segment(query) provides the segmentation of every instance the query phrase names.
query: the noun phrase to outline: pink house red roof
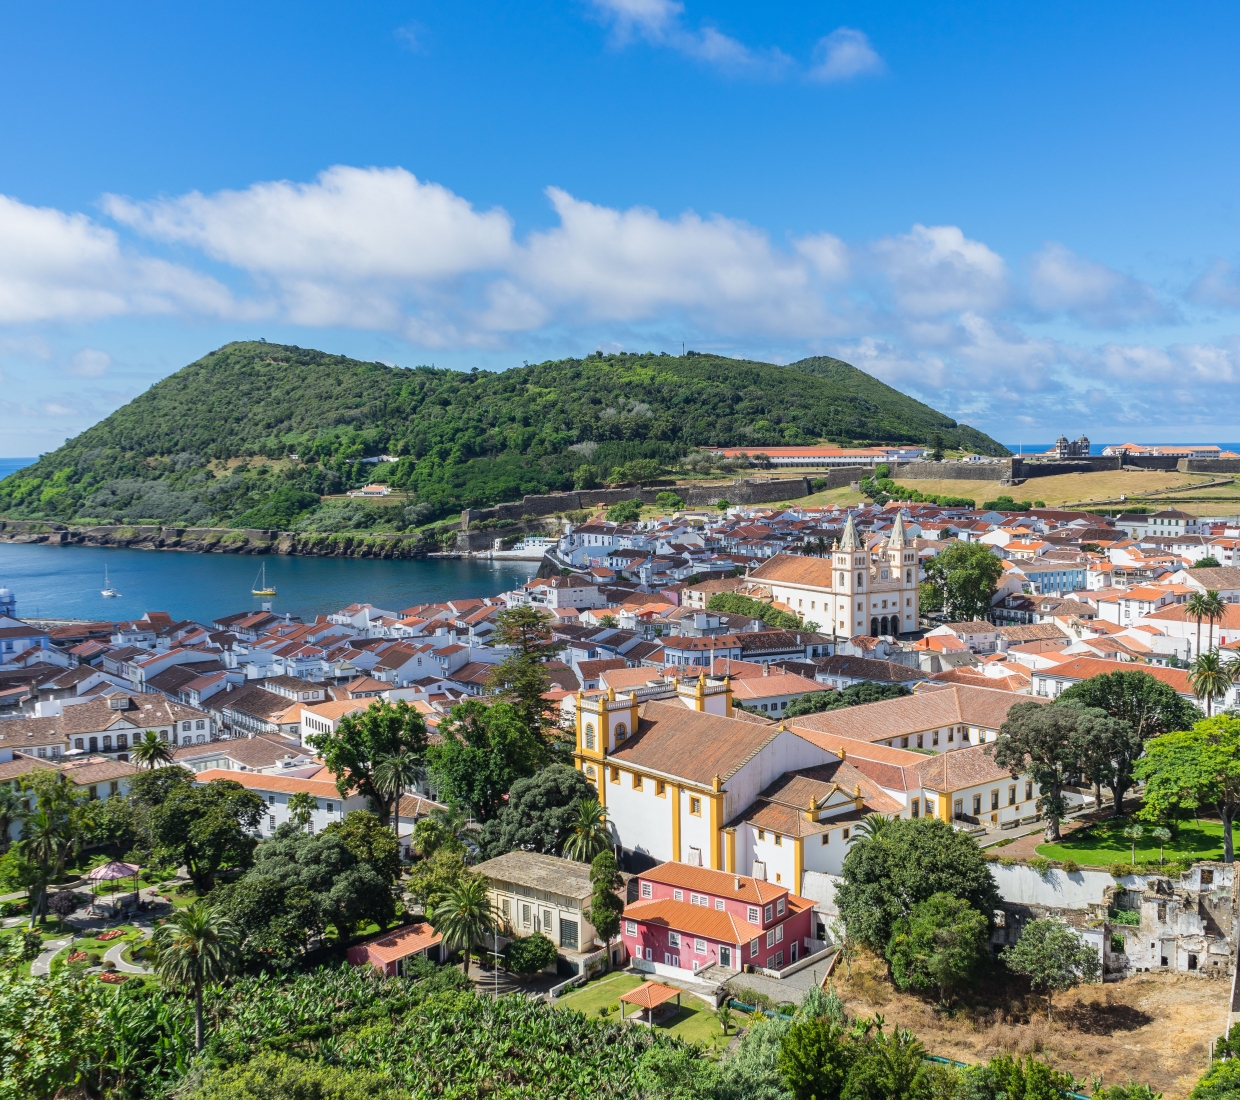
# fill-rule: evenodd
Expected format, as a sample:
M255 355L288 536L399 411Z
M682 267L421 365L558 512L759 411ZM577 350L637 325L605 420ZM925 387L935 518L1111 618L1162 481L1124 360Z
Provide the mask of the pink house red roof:
M441 935L425 922L418 922L399 929L393 933L380 936L355 946L368 950L371 957L388 964L421 952L441 941Z

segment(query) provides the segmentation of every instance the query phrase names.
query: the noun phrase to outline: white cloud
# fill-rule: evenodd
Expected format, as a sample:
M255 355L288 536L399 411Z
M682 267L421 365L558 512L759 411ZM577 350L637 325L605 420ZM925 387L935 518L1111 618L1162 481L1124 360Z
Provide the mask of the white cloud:
M162 260L131 255L124 251L115 232L97 225L84 215L26 205L10 197L0 195L0 324L67 319L74 320L109 317L130 313L168 313L184 310L225 315L233 308L226 290L210 278Z
M553 187L547 192L561 220L558 228L531 235L522 252L519 273L541 300L570 311L575 321L635 321L653 319L672 311L682 311L725 332L756 331L801 335L832 330L833 326L812 281L810 264L774 249L766 234L747 224L717 216L703 218L690 211L671 221L644 207L621 211L585 202ZM806 248L825 256L825 241L809 241Z
M824 82L838 82L869 74L877 74L885 71L885 65L863 31L846 27L841 27L820 39L815 48L813 64L807 75L812 79Z
M756 75L778 75L793 67L792 59L777 49L755 50L709 25L693 30L684 25L684 5L676 0L591 0L595 13L606 23L611 24L613 41L618 46L625 46L639 36L654 45L673 49L695 59L732 72L746 72Z
M851 271L851 260L848 246L836 236L828 233L820 233L796 239L793 243L796 251L807 259L819 275L829 282L838 283L846 279Z
M928 316L965 310L985 312L998 308L1007 298L1007 269L1003 259L981 242L968 239L957 226L926 226L917 223L908 234L880 239L871 247L878 269L890 280L899 309L915 316Z
M93 378L102 376L112 364L112 358L106 351L90 348L83 348L72 355L65 372L74 377Z
M1029 287L1030 299L1035 308L1046 313L1066 313L1090 327L1112 328L1170 319L1170 312L1148 285L1097 262L1080 257L1059 243L1049 242L1031 261Z
M1188 296L1192 301L1217 308L1232 309L1240 309L1240 275L1232 265L1221 259L1216 259L1207 270L1198 278L1190 289Z

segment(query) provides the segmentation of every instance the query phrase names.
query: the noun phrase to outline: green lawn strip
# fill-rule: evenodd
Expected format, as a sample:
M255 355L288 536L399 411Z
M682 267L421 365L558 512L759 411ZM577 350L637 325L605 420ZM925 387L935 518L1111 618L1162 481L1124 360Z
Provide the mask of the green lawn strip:
M609 1006L611 1011L606 1019L618 1021L619 996L638 987L647 979L637 975L618 973L598 978L556 1000L554 1006L574 1009L596 1019L600 1007ZM686 1042L703 1044L717 1050L725 1046L728 1041L709 1007L692 994L683 993L680 1010L675 1017L660 1027ZM626 1006L626 1013L637 1011L631 1006Z
M618 1018L618 1000L620 995L641 985L645 979L639 976L620 972L598 978L554 1001L554 1007L566 1007L574 1009L595 1018L600 1007L612 1006L611 1018Z
M66 963L69 955L78 951L98 953L101 965L105 953L118 943L131 944L143 942L141 938L133 935L135 927L131 925L119 926L126 932L125 936L102 941L95 936L88 936L75 939L71 944L57 952L51 963L52 969L57 969Z
M1037 854L1053 860L1072 860L1083 866L1106 868L1115 863L1130 863L1132 859L1132 842L1122 834L1128 822L1124 821L1114 824L1102 823L1072 833L1059 842L1037 846ZM1222 824L1213 820L1182 824L1173 839L1166 844L1164 854L1168 861L1220 860L1222 856ZM1144 826L1145 834L1136 844L1137 863L1159 863L1160 845L1150 834L1151 826Z

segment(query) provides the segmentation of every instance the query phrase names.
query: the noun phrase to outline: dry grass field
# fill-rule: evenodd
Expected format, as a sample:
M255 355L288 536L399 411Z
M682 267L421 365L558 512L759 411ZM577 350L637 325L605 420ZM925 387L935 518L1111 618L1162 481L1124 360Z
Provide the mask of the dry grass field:
M1144 494L1172 488L1189 487L1212 479L1206 476L1154 471L1106 471L1102 472L1060 475L1030 479L1012 489L1002 488L994 481L920 480L904 478L897 482L925 493L944 494L975 498L979 503L1005 493L1017 499L1042 500L1050 507L1093 500L1114 499L1123 494L1131 500Z
M968 1063L983 1062L998 1054L1036 1054L1088 1084L1092 1075L1101 1075L1107 1085L1133 1080L1146 1083L1169 1100L1183 1100L1207 1067L1209 1043L1224 1031L1230 982L1171 974L1145 974L1116 983L1083 986L1055 998L1054 1019L1047 1021L1044 998L1029 993L1027 988L983 980L970 998L945 1013L930 1000L898 992L885 976L885 965L871 955L853 961L851 980L842 965L832 978L850 1014L883 1016L888 1027L898 1024L914 1031L930 1052Z

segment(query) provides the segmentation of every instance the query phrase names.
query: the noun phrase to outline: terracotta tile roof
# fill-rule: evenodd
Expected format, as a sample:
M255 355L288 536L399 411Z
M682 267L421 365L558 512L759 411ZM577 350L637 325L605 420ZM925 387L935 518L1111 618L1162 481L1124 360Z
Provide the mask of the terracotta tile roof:
M251 790L290 792L304 791L315 796L338 800L341 796L334 781L322 781L316 778L305 779L288 776L275 775L219 769L207 769L197 774L196 779L199 784L205 784L215 780L232 780Z
M1056 623L1038 623L1030 624L1003 626L999 627L999 636L1012 644L1019 644L1033 641L1053 639L1066 641L1070 637Z
M1112 661L1095 658L1077 658L1061 662L1049 669L1034 671L1033 676L1049 676L1056 679L1086 680L1095 676L1119 672L1139 672L1147 674L1173 687L1176 692L1187 698L1195 698L1187 671L1155 665Z
M621 995L619 1000L643 1009L651 1009L681 995L681 989L653 981L646 981L640 986Z
M377 700L371 698L356 700L336 700L319 703L304 703L300 705L300 710L310 712L325 719L332 720L338 719L352 713L364 711Z
M624 918L651 924L729 944L743 944L758 933L758 927L740 919L729 913L670 899L651 899L629 903L624 910Z
M764 904L780 897L792 895L789 888L752 877L738 876L727 872L675 862L669 862L642 873L638 876L642 880L660 883L753 904Z
M625 668L608 670L601 674L598 681L600 687L613 688L619 694L623 694L651 683L660 684L664 682L660 671L652 668Z
M1195 627L1197 621L1187 613L1185 604L1174 604L1142 616L1145 620L1192 623ZM1225 603L1223 619L1216 621L1214 628L1216 632L1220 629L1235 630L1240 628L1240 604ZM1203 619L1203 630L1208 630L1209 622Z
M977 785L1011 778L1009 771L998 766L991 755L986 752L987 746L977 745L969 748L950 751L926 758L914 768L925 787L938 791L949 792Z
M602 673L627 668L627 659L621 658L590 660L579 662L578 667L583 681L597 681Z
M373 956L386 964L417 954L440 942L442 938L427 922L417 922L398 930L355 945L355 948L365 949Z
M910 696L849 707L793 719L796 730L817 730L865 741L879 741L957 724L964 724L992 730L1000 728L1013 704L1027 701L1030 697L996 689L953 685L939 690L916 693Z
M807 828L804 832L817 832L822 830L805 819L801 811L806 810L812 800L821 807L838 791L851 799L858 789L869 810L887 814L898 813L903 807L879 789L866 775L853 765L843 761L834 761L783 774L759 794L758 800L776 804L792 809Z
M648 769L702 784L709 784L717 774L724 781L735 773L766 744L780 734L777 729L691 710L679 702L665 703L650 701L640 705L637 731L608 758L617 764Z
M775 554L750 574L748 579L806 585L827 589L833 589L833 566L830 558L797 555Z
M590 865L551 855L520 850L514 850L474 866L471 871L491 879L539 889L576 899L588 898L593 892L590 876Z
M790 673L773 673L766 676L745 677L731 684L734 697L743 702L754 699L765 699L773 696L798 695L823 691L823 686L815 681Z
M81 786L114 780L138 774L139 769L131 764L117 760L101 759L79 762L73 762L61 766L61 771L76 785Z

